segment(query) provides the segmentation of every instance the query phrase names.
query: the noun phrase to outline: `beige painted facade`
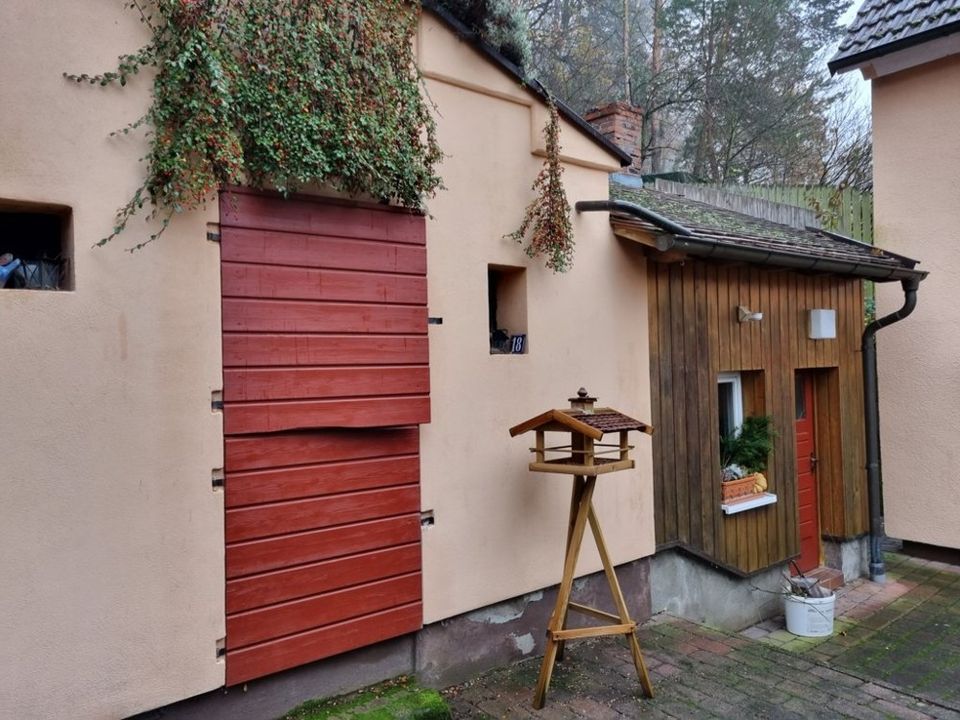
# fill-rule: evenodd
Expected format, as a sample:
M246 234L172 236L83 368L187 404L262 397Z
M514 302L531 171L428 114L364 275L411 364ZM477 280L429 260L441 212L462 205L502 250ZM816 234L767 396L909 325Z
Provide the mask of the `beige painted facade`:
M138 48L145 39L138 17L115 2L5 0L0 6L0 199L60 204L73 208L74 292L0 290L0 407L0 716L4 718L118 718L220 686L225 673L214 644L224 635L223 498L211 488L211 469L222 466L221 418L211 412L210 391L220 386L219 250L205 239L206 219L215 220L216 208L178 219L159 242L134 255L124 250L149 235L150 229L138 218L125 236L101 250L91 246L110 230L114 212L139 185L145 144L141 140L108 138L108 133L144 113L150 78L140 78L125 89L78 87L62 78L63 71L96 72L114 67L118 55Z
M146 40L141 23L119 3L7 0L0 7L0 199L71 207L74 289L66 292L0 290L2 393L0 499L0 717L32 717L119 718L217 688L225 681L215 644L224 636L223 496L211 486L211 469L223 466L221 416L211 411L211 392L221 387L219 247L205 239L206 222L217 222L217 207L177 218L160 240L136 254L124 251L154 230L137 217L125 235L104 248L92 248L142 178L143 137L108 138L109 132L139 117L148 103L149 77L138 78L124 89L72 85L60 73L102 71ZM573 218L578 251L572 272L555 276L503 235L517 228L542 160L545 109L537 98L426 14L417 41L447 158L441 171L447 188L429 204L428 239L430 314L444 319L430 328L433 422L422 428L422 507L436 512L436 524L423 533L425 619L428 623L559 582L570 481L526 472L529 438L510 439L508 427L550 407L560 407L583 384L605 403L644 420L650 417L645 262L639 252L615 239L603 212ZM637 435L637 469L601 479L596 503L617 563L654 553L650 440ZM490 356L488 344L487 268L491 264L524 269L529 353L518 356ZM607 198L607 173L618 168L614 158L566 122L562 131L569 200ZM582 565L583 573L601 568L591 548Z
M917 309L908 319L878 333L878 347L885 517L887 533L896 538L960 549L960 445L957 441L957 420L960 409L960 305L957 298L957 279L960 275L960 243L956 240L960 212L960 135L956 130L960 109L960 56L954 56L872 80L875 171L874 175L877 245L920 259L931 274L920 286ZM878 315L890 312L901 306L904 298L898 284L878 285Z
M450 33L434 18L425 14L419 38L419 52L429 94L439 110L439 142L448 156L441 171L447 190L429 203L428 274L430 316L443 317L443 324L430 326L432 423L422 427L422 508L435 511L436 522L423 535L425 622L431 622L559 582L570 488L567 476L532 474L526 470L532 437L510 438L507 428L552 407L563 407L581 385L608 405L647 421L650 415L645 261L638 251L615 240L605 212L573 216L577 253L572 271L559 275L546 270L542 260L530 260L516 242L502 236L515 230L532 195L528 188L542 165L541 148L545 110L535 96ZM637 469L600 478L595 503L617 563L654 553L652 466L649 437L636 435ZM490 355L488 338L487 265L525 268L529 353L522 355ZM567 163L564 180L569 201L608 198L608 172L618 169L614 158L565 122L560 135ZM596 571L601 566L588 540L581 570Z

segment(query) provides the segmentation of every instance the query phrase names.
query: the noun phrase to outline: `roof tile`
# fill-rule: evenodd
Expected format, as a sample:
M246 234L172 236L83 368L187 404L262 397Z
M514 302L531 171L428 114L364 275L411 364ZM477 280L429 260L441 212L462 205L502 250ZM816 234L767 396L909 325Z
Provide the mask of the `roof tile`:
M885 46L906 42L928 32L940 31L944 34L960 31L960 0L865 0L854 20L848 28L837 52L829 63L833 70L853 64L852 59L865 53L881 52Z

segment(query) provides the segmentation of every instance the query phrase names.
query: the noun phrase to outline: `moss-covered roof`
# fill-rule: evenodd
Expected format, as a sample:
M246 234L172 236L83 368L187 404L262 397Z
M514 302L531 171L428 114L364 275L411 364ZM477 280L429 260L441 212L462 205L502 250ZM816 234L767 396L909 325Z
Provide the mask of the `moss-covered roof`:
M916 262L872 246L831 233L812 229L799 229L654 189L630 187L611 179L610 198L638 205L690 230L691 238L711 242L721 246L759 250L767 252L867 265L877 268L888 267L892 270L915 267ZM651 222L624 216L615 216L612 220L639 225L654 232L664 232Z

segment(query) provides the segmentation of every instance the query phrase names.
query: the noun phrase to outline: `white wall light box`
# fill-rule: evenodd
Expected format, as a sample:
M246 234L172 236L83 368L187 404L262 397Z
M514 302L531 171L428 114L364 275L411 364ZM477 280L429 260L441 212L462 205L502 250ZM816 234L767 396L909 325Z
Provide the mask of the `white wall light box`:
M809 338L814 340L827 339L835 339L837 336L836 309L811 309L809 312L809 323L808 334Z

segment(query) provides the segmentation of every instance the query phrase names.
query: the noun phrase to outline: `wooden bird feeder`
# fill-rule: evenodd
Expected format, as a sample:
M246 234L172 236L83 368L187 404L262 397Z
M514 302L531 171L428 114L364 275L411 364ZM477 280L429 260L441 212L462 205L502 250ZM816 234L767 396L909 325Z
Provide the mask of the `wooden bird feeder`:
M571 408L550 410L510 429L512 437L534 430L536 447L530 448L535 457L529 465L531 471L577 475L594 477L598 475L632 468L636 465L629 455L634 446L628 444L628 433L632 430L652 434L652 427L610 408L595 408L596 398L590 397L582 387L575 398L570 398ZM570 444L547 446L545 436L548 431L570 433ZM600 442L606 433L619 433L619 440L616 444Z
M596 398L590 397L582 387L568 409L550 410L510 429L511 436L535 431L534 461L528 465L531 471L574 475L563 574L556 603L548 625L547 644L533 703L536 709L543 708L555 661L563 658L565 641L598 636L622 635L627 638L640 683L647 695L653 698L653 690L636 635L636 622L631 619L591 501L598 475L634 468L627 437L631 430L652 434L652 427L609 408L595 408ZM589 522L617 610L615 614L571 601L572 586L584 533ZM604 625L570 629L566 628L568 612L572 611L609 623ZM570 433L570 444L546 446L546 432ZM603 435L618 432L618 443L602 443Z

